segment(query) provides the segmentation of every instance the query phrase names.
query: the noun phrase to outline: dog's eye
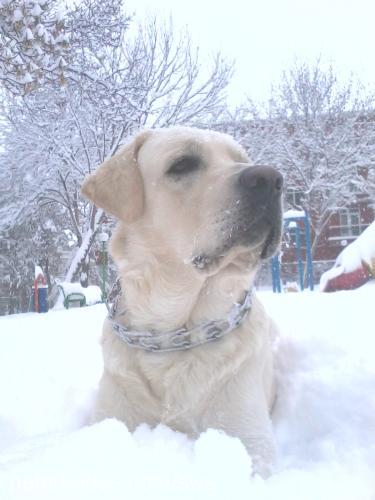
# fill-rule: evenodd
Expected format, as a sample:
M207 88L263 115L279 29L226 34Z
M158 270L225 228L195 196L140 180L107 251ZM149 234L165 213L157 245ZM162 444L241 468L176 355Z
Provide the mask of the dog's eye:
M187 156L179 159L175 161L167 171L167 175L174 176L178 176L182 175L189 174L199 169L200 165L200 161L199 157L195 156Z

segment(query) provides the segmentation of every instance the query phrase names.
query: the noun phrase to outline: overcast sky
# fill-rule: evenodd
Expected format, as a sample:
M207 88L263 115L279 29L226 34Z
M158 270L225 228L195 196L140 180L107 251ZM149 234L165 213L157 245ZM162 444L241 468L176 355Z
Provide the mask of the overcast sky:
M276 81L284 68L288 68L295 58L312 61L322 54L325 61L332 63L345 79L352 72L356 73L364 82L375 87L375 0L228 0L224 1L216 0L127 0L128 10L135 11L142 17L147 13L157 12L159 17L168 17L171 13L176 26L187 25L194 41L207 54L219 50L228 57L236 60L236 73L230 91L230 102L239 102L246 93L256 99L263 99L267 96L271 83Z

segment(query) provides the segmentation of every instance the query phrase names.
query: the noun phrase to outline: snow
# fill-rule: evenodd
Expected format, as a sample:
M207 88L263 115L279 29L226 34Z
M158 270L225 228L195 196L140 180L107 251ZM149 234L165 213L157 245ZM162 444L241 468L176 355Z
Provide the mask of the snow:
M298 218L302 218L306 216L306 214L304 211L291 209L284 212L284 219L291 219Z
M64 289L65 296L72 293L79 293L84 295L86 299L86 305L90 306L102 302L102 295L100 287L95 285L91 285L87 287L82 287L80 283L62 282L58 284ZM61 309L65 306L63 304L64 298L62 293L60 289L60 293L54 308L55 309Z
M65 278L67 282L71 281L81 261L85 259L90 248L92 243L94 232L90 227L83 235L82 241L81 245L74 255ZM96 228L98 227L101 218L103 214L103 209L98 209L95 214L93 222Z
M120 421L107 420L90 427L84 425L102 368L99 340L101 325L106 313L105 305L39 314L31 313L0 318L0 486L1 500L38 499L148 499L250 499L373 500L375 493L374 469L375 465L375 378L373 316L375 284L368 284L357 290L327 294L309 292L285 294L260 293L260 297L267 309L280 325L281 335L275 352L278 383L278 396L273 415L274 430L278 451L278 458L274 474L267 480L250 476L251 463L240 441L210 429L195 441L162 425L153 430L143 424L131 435Z
M42 12L42 10L39 4L37 3L35 3L33 8L32 8L30 12L32 16L39 17Z
M32 32L29 28L26 28L24 32L24 36L25 40L29 41L34 39L34 36Z
M21 10L20 9L16 9L14 12L13 16L13 20L16 22L18 22L22 20L23 18L23 14Z
M347 273L361 267L363 261L364 262L371 267L371 263L375 258L375 222L373 222L357 239L346 247L339 255L336 260L336 265L343 267Z
M68 49L61 40L56 42L55 36L64 35L61 31L65 27L56 18L55 14L56 10L55 3L50 1L44 10L43 7L48 3L44 0L14 0L0 3L1 10L0 14L2 29L2 42L0 46L0 75L3 83L8 87L22 92L32 82L44 83L48 72L48 78L61 76L61 72L53 76L50 69L63 53L66 53ZM53 51L46 47L41 47L42 43L41 36L45 43L57 44ZM31 70L32 65L38 69ZM64 20L59 15L60 21Z
M326 290L328 282L345 273L345 269L343 266L334 264L334 267L333 267L321 275L319 286L320 291L322 291Z
M74 256L74 257L71 263L67 274L66 279L69 282L72 278L79 262L84 259L86 252L91 240L93 233L91 229L88 229L85 235L84 236L82 244Z
M19 78L19 82L23 84L31 83L33 80L30 74L31 73L26 72L23 76Z
M298 227L297 223L293 220L288 223L288 227L289 229L293 229Z
M37 265L35 265L35 269L34 274L35 279L36 279L40 276L44 277L44 275L43 271L41 267Z
M359 237L345 248L338 256L333 267L321 275L320 284L320 289L323 290L326 288L327 282L337 277L342 274L351 272L361 268L365 263L371 270L375 265L375 221L367 227Z

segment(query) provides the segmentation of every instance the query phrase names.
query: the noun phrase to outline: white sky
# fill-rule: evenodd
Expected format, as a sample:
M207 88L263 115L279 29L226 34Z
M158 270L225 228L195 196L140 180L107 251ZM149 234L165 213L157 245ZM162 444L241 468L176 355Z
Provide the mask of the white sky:
M231 103L240 102L245 94L249 94L252 98L263 99L267 96L271 83L277 80L283 69L287 69L296 58L313 61L321 54L324 60L332 63L339 73L346 79L352 71L365 83L375 88L375 0L228 0L224 1L215 0L126 0L127 11L135 11L141 17L148 13L156 12L161 17L168 18L171 13L176 27L186 25L189 29L194 43L200 46L202 52L209 54L218 50L230 58L236 60L236 71L230 91L230 99Z

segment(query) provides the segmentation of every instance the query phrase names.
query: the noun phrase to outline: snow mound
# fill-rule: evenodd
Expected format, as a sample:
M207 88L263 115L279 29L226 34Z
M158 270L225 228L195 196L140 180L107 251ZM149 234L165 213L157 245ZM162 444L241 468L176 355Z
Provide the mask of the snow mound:
M321 291L325 290L329 281L333 280L343 274L350 273L359 270L365 266L373 276L375 272L375 222L373 222L357 239L350 244L339 254L333 267L322 275L320 281L320 289Z
M112 499L182 498L190 499L211 498L229 498L238 488L242 496L251 492L249 477L250 460L240 441L211 430L204 434L195 442L190 441L183 435L162 426L152 430L142 425L132 436L122 423L114 420L108 420L94 426L85 428L47 446L42 442L31 463L13 459L11 469L6 473L2 489L2 497L8 500L19 498L19 494L27 494L40 500L75 498L95 500ZM235 462L236 466L227 473L228 464Z
M91 285L85 288L79 283L62 282L58 284L64 289L65 296L72 293L79 293L85 296L86 300L86 305L92 305L100 303L102 300L102 295L100 287L95 285ZM64 297L62 292L60 289L58 298L54 307L54 309L62 309L64 306Z
M282 334L275 351L278 392L273 418L278 457L274 473L267 481L251 474L251 461L240 441L215 430L208 430L195 441L162 425L154 429L142 424L132 435L119 421L110 420L88 427L85 423L102 369L99 337L106 310L103 304L88 308L54 311L41 315L31 313L0 318L0 488L2 500L43 499L115 500L120 499L208 499L311 500L374 500L375 484L373 473L375 466L374 418L375 410L375 375L372 307L375 287L373 282L353 292L325 294L308 292L292 294L261 293L261 299L280 326Z
M342 266L346 273L361 267L362 263L364 262L370 267L375 258L375 222L373 222L357 239L346 247L337 257L335 266Z

